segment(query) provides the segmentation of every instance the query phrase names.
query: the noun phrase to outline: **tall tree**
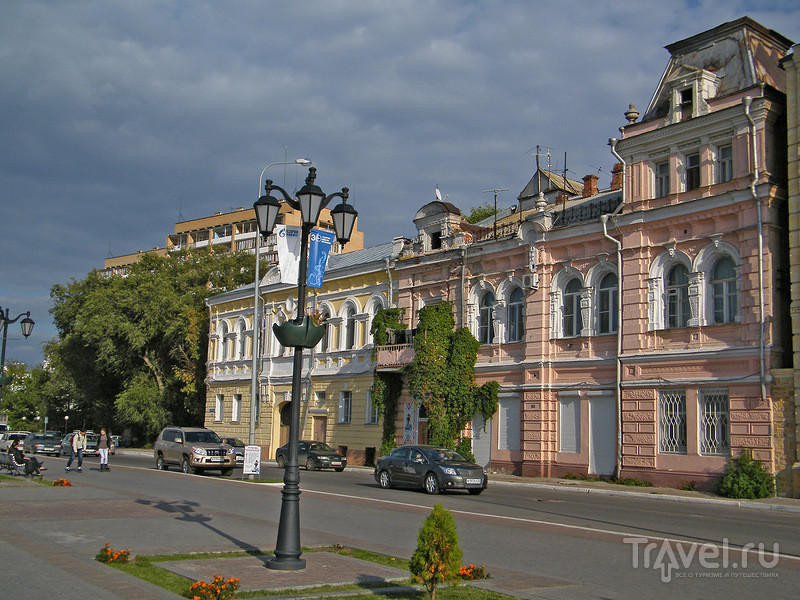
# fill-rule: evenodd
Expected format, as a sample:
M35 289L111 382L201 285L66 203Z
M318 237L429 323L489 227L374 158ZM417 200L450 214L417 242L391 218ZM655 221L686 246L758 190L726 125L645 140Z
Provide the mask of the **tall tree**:
M52 313L59 332L57 345L58 363L72 378L77 394L78 408L90 426L112 425L108 422L113 414L119 424L131 426L140 434L150 437L169 421L189 425L202 425L205 402L204 376L208 343L208 313L203 301L212 295L253 281L255 257L245 253L228 253L213 247L206 252L172 252L165 256L147 255L131 267L127 276L106 278L95 270L81 281L73 281L66 286L54 286L51 292L53 303Z

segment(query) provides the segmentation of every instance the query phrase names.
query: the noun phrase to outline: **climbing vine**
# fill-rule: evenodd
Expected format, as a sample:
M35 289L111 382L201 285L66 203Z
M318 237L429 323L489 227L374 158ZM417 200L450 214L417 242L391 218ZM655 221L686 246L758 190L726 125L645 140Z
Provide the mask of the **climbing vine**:
M394 448L395 428L397 413L398 400L402 391L402 373L380 373L376 372L373 379L372 394L373 407L379 410L383 417L382 444L378 454L384 455ZM402 314L399 309L380 309L373 319L370 331L374 339L373 360L379 346L388 344L389 338L389 330L405 330L408 326L400 321Z
M413 397L421 400L427 412L429 440L431 444L452 448L458 443L460 433L477 412L487 419L497 410L499 384L494 381L476 387L474 370L479 343L465 327L454 330L455 324L451 303L438 303L420 309L417 332L414 337L415 359L407 369L409 390Z

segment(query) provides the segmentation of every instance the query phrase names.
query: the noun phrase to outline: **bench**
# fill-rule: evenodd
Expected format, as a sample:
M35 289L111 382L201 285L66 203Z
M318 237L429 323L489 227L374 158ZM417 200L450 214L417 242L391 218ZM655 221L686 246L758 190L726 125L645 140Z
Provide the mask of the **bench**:
M21 465L15 462L13 456L7 453L0 453L0 472L5 472L11 475L15 475L24 476L24 464Z

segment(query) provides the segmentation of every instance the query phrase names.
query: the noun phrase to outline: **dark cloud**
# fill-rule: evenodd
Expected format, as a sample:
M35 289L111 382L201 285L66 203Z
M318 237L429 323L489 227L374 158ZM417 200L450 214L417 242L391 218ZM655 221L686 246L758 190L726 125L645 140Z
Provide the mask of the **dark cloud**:
M37 327L30 341L10 340L8 356L38 363L40 344L55 334L48 316L50 286L83 276L107 257L162 245L174 222L253 203L259 172L269 163L299 157L312 158L319 170L318 183L327 191L349 186L368 245L383 242L396 235L413 235L412 215L432 198L436 185L464 210L487 201L486 188L511 188L498 200L509 206L532 174L535 145L550 149L552 165L563 168L564 152L574 178L601 168L601 184L607 184L612 160L606 141L617 134L629 102L645 107L668 59L663 46L746 14L792 39L800 38L800 11L794 3L716 0L609 2L449 2L134 2L25 2L4 4L0 30L0 191L3 231L0 306L32 311ZM299 174L289 169L286 185L293 188ZM282 170L270 174L282 181Z

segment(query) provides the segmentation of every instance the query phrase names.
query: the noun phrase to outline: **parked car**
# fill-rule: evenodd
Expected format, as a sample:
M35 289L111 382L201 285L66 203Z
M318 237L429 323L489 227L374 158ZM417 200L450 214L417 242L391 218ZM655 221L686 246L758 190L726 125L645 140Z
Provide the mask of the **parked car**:
M86 431L86 447L83 453L84 457L91 456L95 456L99 455L98 448L99 435L91 431ZM67 434L62 438L60 445L60 451L57 457L62 455L71 456L72 441L73 437L80 431L74 431Z
M374 478L382 488L403 487L423 488L429 495L452 489L466 489L470 494L477 495L487 488L487 473L482 467L466 459L452 450L425 445L415 445L396 448L389 454L378 459L374 471Z
M0 450L7 451L11 444L15 440L19 440L21 444L29 434L31 432L23 431L4 431L0 436Z
M308 440L300 440L298 443L298 465L304 465L306 469L312 471L317 469L332 468L339 473L345 469L347 462L346 457L334 450L327 443ZM288 443L276 450L276 460L279 467L284 467L288 459Z
M234 449L236 465L239 466L243 465L244 461L244 455L245 445L243 441L238 438L234 437L222 437L221 439L223 443L227 444Z
M23 451L27 453L34 454L38 453L52 455L58 455L60 452L60 437L51 433L30 433L25 439L23 443Z
M177 465L185 473L201 473L207 470L220 470L223 475L230 475L236 463L234 447L223 443L214 431L202 428L180 427L166 427L159 435L154 444L154 457L156 461L156 468L160 470L167 470L170 465Z

